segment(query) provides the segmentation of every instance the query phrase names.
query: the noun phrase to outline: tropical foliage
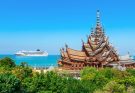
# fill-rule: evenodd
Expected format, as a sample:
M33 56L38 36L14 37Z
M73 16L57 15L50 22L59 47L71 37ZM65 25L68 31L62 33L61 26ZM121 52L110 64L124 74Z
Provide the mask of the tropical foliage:
M135 70L133 69L128 69L125 71L120 71L116 69L110 68L104 68L99 69L88 67L84 68L80 73L80 79L78 79L66 72L61 73L57 71L51 71L44 73L43 72L41 73L34 72L30 66L25 62L23 62L19 65L16 65L14 61L11 59L6 57L0 60L0 93L135 93Z

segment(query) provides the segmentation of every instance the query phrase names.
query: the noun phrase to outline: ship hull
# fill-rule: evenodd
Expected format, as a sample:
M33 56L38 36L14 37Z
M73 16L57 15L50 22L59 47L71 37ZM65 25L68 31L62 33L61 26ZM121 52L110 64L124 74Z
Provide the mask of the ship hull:
M14 54L17 56L35 56L33 57L39 56L37 57L42 56L49 56L47 55L26 55L18 54Z

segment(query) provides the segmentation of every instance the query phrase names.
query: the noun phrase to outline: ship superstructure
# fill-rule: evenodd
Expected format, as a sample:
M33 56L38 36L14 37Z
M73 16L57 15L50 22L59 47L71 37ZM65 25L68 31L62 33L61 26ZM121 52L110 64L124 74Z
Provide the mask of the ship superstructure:
M38 49L35 51L27 51L25 50L19 51L14 55L21 56L48 56L48 53L46 51L42 51Z

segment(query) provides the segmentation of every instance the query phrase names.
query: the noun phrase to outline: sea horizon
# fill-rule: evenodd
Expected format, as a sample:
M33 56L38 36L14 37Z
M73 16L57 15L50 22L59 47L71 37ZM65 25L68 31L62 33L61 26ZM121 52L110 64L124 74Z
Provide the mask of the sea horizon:
M29 66L36 67L34 66L39 67L44 67L53 66L57 66L57 62L60 58L60 55L55 55L41 56L17 56L13 54L0 54L0 59L7 57L8 57L14 60L17 65L18 65L22 62L24 62L28 63Z

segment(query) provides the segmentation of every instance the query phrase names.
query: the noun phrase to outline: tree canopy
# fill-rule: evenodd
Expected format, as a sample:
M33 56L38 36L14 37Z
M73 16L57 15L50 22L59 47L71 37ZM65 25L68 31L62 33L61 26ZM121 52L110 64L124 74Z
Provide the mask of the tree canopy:
M16 65L14 61L14 60L11 59L6 57L7 58L0 59L0 93L135 93L135 70L133 69L128 69L125 71L120 71L116 69L110 68L101 68L97 69L92 67L87 67L80 71L80 79L77 79L73 77L65 72L61 73L57 71L49 71L45 73L41 72L41 73L34 72L30 66L25 62L23 62L19 65Z

